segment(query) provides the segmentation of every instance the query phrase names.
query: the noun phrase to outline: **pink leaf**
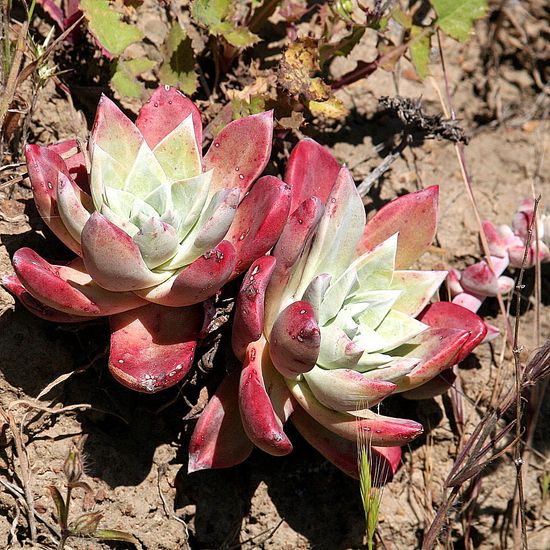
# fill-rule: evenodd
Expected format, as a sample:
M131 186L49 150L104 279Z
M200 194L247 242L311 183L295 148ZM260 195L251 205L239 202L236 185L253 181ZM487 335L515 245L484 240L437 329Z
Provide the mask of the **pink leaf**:
M234 245L237 255L237 262L232 277L237 276L248 268L254 260L266 254L276 243L288 218L291 191L289 186L276 177L270 176L264 176L258 180L239 205L236 215L225 238Z
M267 359L263 357L265 348L265 339L249 344L240 380L239 403L244 430L255 445L267 453L276 456L286 455L292 451L292 444L284 432L281 420L274 409L265 385L262 369L262 362Z
M147 288L161 283L169 277L170 273L156 273L151 271L144 262L138 246L127 233L96 211L92 214L82 230L81 238L83 260L89 275L103 288L113 291L131 291Z
M175 88L170 86L159 86L143 106L140 111L136 121L136 126L141 132L149 146L152 150L166 136L191 114L193 119L193 123L198 151L202 151L202 125L200 113L194 103Z
M47 146L47 149L61 156L72 179L82 190L88 193L90 192L85 158L76 139L70 139ZM64 158L70 151L74 151L76 148L76 152L72 152L71 156Z
M413 339L409 344L416 344L416 347L410 346L412 350L405 355L421 359L420 363L406 376L396 381L398 387L394 393L406 391L418 387L435 377L448 367L455 364L461 350L471 337L468 331L451 328L430 328Z
M91 138L92 145L97 145L106 153L117 160L122 166L129 167L133 165L139 150L144 140L140 132L131 120L121 111L117 105L106 96L102 95L99 101L92 129Z
M92 317L111 315L139 307L145 302L132 293L113 293L98 286L85 271L80 258L67 266L60 266L50 264L29 248L21 248L14 253L13 260L13 265L20 282L35 299L49 307L72 315Z
M363 432L373 445L387 447L403 445L411 441L423 432L422 425L412 420L388 417L376 414L368 409L361 411L361 416L356 416L343 412L334 411L324 406L316 400L310 389L304 382L287 380L287 384L294 398L307 413L323 426L337 435L345 439L356 442L358 437L358 431Z
M484 340L487 333L487 327L481 318L467 309L455 304L447 302L437 302L429 305L419 316L418 319L433 328L447 328L465 330L469 332L469 338L453 361L457 364L461 362Z
M155 287L136 292L143 298L158 304L177 307L195 304L213 296L227 281L233 271L236 259L235 251L232 245L224 240L213 249L201 256L191 264L163 283Z
M202 308L198 305L184 308L171 308L150 304L141 308L110 317L112 334L109 361L109 368L114 377L122 384L134 390L149 393L156 392L174 385L183 379L191 367L203 316Z
M367 222L362 239L357 247L358 254L362 254L373 249L399 231L398 248L396 258L396 269L405 269L417 260L430 246L436 233L438 214L438 186L432 186L425 189L399 197L385 206L379 211Z
M272 111L262 113L241 118L232 122L225 127L213 141L203 160L203 171L214 169L212 184L212 192L225 187L238 187L244 194L263 171L271 154L273 128L273 115Z
M497 296L499 289L498 278L508 265L508 257L502 258L491 256L491 262L495 272L493 272L485 260L469 266L462 272L460 283L465 290L472 293L484 296Z
M321 339L320 330L315 319L315 314L311 305L303 300L291 304L281 312L274 324L270 336L269 353L274 366L283 376L292 378L300 374L310 371L315 365L319 354Z
M48 321L59 323L73 323L86 321L90 320L90 317L78 316L62 312L45 305L34 298L19 281L16 275L2 277L2 285L10 292L17 297L23 306L29 311L38 317Z
M232 347L235 354L242 361L248 344L257 340L261 337L264 325L264 309L265 293L276 263L275 257L270 256L263 256L254 262L244 277L237 299L232 334Z
M330 151L313 140L307 138L300 141L293 149L287 164L287 168L285 176L285 181L292 186L292 199L290 213L294 212L304 201L314 196L319 198L322 203L326 203L340 169L340 165L330 152Z
M239 410L239 402L238 395L240 375L240 370L235 370L224 379L202 412L191 437L189 448L188 473L211 468L224 468L236 465L244 461L251 453L254 446L244 431Z
M272 277L272 281L267 290L266 311L266 326L270 329L279 310L279 301L281 296L285 291L292 267L300 256L306 244L311 238L316 229L324 211L324 206L317 197L311 197L303 202L290 216L272 253L277 260L277 264Z
M47 148L34 145L26 145L25 152L30 181L36 206L40 215L47 225L62 242L77 254L81 254L80 244L73 238L65 227L60 216L57 203L57 187L59 172L70 178L70 174L64 161L57 153Z

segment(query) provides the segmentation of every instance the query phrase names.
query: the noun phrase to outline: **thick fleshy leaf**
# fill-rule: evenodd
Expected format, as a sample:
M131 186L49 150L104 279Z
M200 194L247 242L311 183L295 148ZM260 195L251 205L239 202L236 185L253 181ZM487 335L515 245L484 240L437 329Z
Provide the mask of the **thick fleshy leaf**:
M172 257L176 252L178 245L178 239L175 229L170 225L162 221L156 217L150 217L142 226L139 232L133 236L133 240L138 246L144 261L150 269L154 269Z
M302 254L309 246L312 237L324 211L324 206L317 197L311 197L303 202L290 216L272 253L277 260L277 264L267 291L266 308L266 330L269 331L281 309L282 302L289 301L302 298L294 295L295 288L289 288L288 281L292 268Z
M88 175L86 165L86 160L84 154L81 150L80 145L75 138L52 144L47 146L48 149L61 156L64 161L68 171L72 179L84 192L89 193L89 188Z
M292 199L290 213L294 212L304 201L314 196L319 198L322 203L326 202L340 170L340 166L329 150L311 139L307 138L300 141L291 152L287 165L285 180L292 188Z
M170 86L159 86L148 101L142 106L136 121L136 125L144 137L151 149L155 148L161 140L171 132L191 114L192 117L197 147L200 153L202 145L202 126L200 113L194 103L175 88Z
M398 270L393 273L393 278L389 289L402 291L400 295L394 304L393 308L405 314L415 317L419 314L426 305L445 279L447 275L447 271L400 271Z
M24 307L36 316L45 320L58 323L76 323L90 320L90 317L78 316L62 312L45 305L34 298L19 281L16 275L2 277L1 284L19 300Z
M237 370L225 377L201 414L191 437L189 448L188 473L211 468L224 468L236 465L244 461L251 453L254 446L244 431L239 410L239 389L240 371Z
M485 260L483 260L475 264L468 266L462 273L460 282L464 290L483 296L496 296L499 291L499 285L498 278L506 268L508 264L508 257L504 258L500 258L492 256L491 260L494 270L493 272Z
M373 368L363 373L364 377L369 379L378 380L382 379L386 381L393 382L400 379L411 372L415 366L416 366L420 363L420 359L414 358L397 358L392 361L390 356L390 361L375 368Z
M233 246L226 241L222 241L218 246L201 256L191 264L164 282L154 287L135 292L146 300L162 305L179 307L198 303L214 295L225 283L229 278L234 268L236 256Z
M328 369L339 368L353 368L357 363L363 354L364 349L354 343L342 328L336 323L329 324L331 325L321 327L321 337L320 350L317 363L323 367Z
M67 246L77 254L81 255L81 248L79 242L74 239L65 226L60 215L57 203L57 185L60 172L70 178L68 170L62 158L55 152L47 148L34 145L26 145L25 152L30 181L37 210L44 221L56 236Z
M211 199L207 207L203 209L197 222L194 227L188 234L176 255L161 268L165 270L174 270L190 264L221 242L228 230L235 216L239 198L239 190L234 188L226 188L218 190Z
M458 305L447 302L437 302L429 305L419 316L418 319L434 328L452 328L462 330L467 330L470 334L469 338L455 358L455 363L457 364L464 360L484 339L487 333L487 326L483 320L476 314Z
M177 180L189 178L197 175L201 173L201 144L197 145L195 132L193 124L193 118L190 113L180 124L169 133L154 147L153 152L166 175L173 180Z
M70 181L71 180L60 171L57 186L57 200L59 213L66 228L75 241L80 243L82 230L90 216L90 212L93 211L93 204L90 196L86 194Z
M232 347L235 354L242 361L246 350L249 343L257 340L261 337L264 325L264 309L265 293L277 260L271 256L263 256L254 262L244 277L236 302L232 333Z
M143 137L132 121L106 96L102 95L99 102L92 130L91 141L94 147L98 147L107 155L116 160L121 169L120 177L124 182L132 167L139 151L144 141ZM92 161L92 173L95 160L95 153L92 149L93 154ZM96 197L93 192L95 203Z
M330 410L318 402L305 382L287 379L287 384L293 396L303 409L318 422L326 428L341 437L356 442L358 437L358 432L365 432L372 445L384 447L388 446L405 445L423 432L423 425L411 420L387 417L379 415L367 409L363 410L364 415L360 418L347 413Z
M400 345L410 342L415 337L427 329L427 325L410 316L395 310L391 310L386 316L376 330L377 335L385 341L385 347L370 351L386 352L390 352Z
M361 240L357 248L359 254L372 249L394 234L399 232L399 239L396 263L396 269L405 269L417 260L427 249L431 245L437 228L438 194L438 186L432 186L422 190L401 196L387 204L368 221Z
M499 231L490 220L483 220L482 225L483 231L488 244L490 255L500 257L505 257L507 254L506 243Z
M167 307L150 304L138 309L112 316L110 320L112 334L109 361L109 368L114 377L120 382L130 388L141 392L152 393L169 387L182 380L191 367L199 333L202 326L203 312L202 307L196 306L183 308Z
M454 363L462 348L467 342L470 336L468 331L451 328L431 328L418 336L411 342L392 352L403 357L412 357L421 359L420 363L407 375L403 378L395 381L398 386L394 393L406 391L417 387L432 379Z
M92 317L111 315L139 307L145 302L132 293L110 292L94 283L84 268L83 262L79 259L66 266L51 265L29 248L21 248L14 253L13 260L13 265L20 282L35 299L49 307L72 315Z
M335 278L340 276L348 267L355 253L355 248L361 236L365 222L365 213L363 204L350 173L348 169L344 167L339 172L326 204L325 211L317 229L310 251L302 260L305 264L303 274L295 274L301 278L298 294L303 293L313 278L322 273L329 273Z
M117 291L132 291L148 288L166 281L170 276L170 272L154 273L146 265L136 244L129 235L109 221L101 214L94 212L84 227L82 234L82 252L85 266L88 272L97 284L108 290Z
M270 157L273 133L273 111L269 111L248 116L231 122L215 137L203 160L203 171L214 169L212 192L225 187L235 187L241 190L242 196L263 171Z
M392 393L396 385L388 381L368 378L357 372L347 369L340 369L326 370L316 366L304 375L310 389L320 403L333 410L348 412L372 407Z
M255 445L269 454L277 456L286 455L292 451L292 444L284 432L282 422L274 409L263 378L262 364L265 360L269 361L269 357L264 357L265 349L265 339L249 344L246 355L240 379L239 404L244 428L248 436Z
M324 272L313 279L306 289L303 296L303 300L310 303L313 309L317 321L319 322L320 312L325 294L330 286L331 276Z
M314 367L318 357L321 341L321 333L316 321L313 309L309 303L304 301L299 301L291 304L281 312L274 324L269 337L269 351L271 359L276 369L285 377L294 377L310 370Z
M225 239L232 243L236 250L238 258L233 277L237 276L249 267L253 261L267 253L276 243L288 218L291 195L291 190L289 186L278 178L271 176L264 176L257 181L239 205L236 215Z

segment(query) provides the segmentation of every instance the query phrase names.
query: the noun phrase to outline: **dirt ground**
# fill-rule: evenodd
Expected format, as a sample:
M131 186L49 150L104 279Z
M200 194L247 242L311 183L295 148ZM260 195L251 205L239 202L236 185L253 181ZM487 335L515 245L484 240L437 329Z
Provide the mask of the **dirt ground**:
M112 380L106 369L107 324L101 321L75 327L51 324L33 317L0 288L0 403L25 425L24 440L32 470L31 486L37 512L52 526L54 511L47 486L63 486L62 466L72 441L84 435L85 479L93 489L93 500L78 493L72 508L76 513L84 506L105 513L100 526L132 532L147 550L238 548L345 550L365 547L363 513L357 484L324 460L289 427L295 450L290 456L275 459L256 450L245 464L228 470L204 471L186 476L186 448L194 423L195 404L205 399L194 382L153 396L132 393ZM494 46L498 63L488 66L486 48L491 22L481 21L476 36L465 46L447 39L443 43L454 106L461 125L471 137L465 155L480 213L498 223L509 223L520 198L532 196L533 184L546 203L550 200L548 140L548 97L540 91L531 65ZM381 549L419 549L424 529L430 523L444 493L444 481L456 457L457 440L449 419L450 399L445 397L419 402L396 399L390 406L423 423L427 433L404 452L403 463L394 481L384 489L380 522ZM410 146L370 193L369 211L401 193L434 184L441 185L438 243L422 261L425 266L462 268L480 258L478 231L452 143L432 140ZM439 64L432 64L432 79L419 83L406 63L397 74L380 71L338 93L351 110L349 118L320 132L307 131L350 167L357 182L361 181L382 160L377 145L390 142L396 124L378 111L379 96L422 97L428 112L442 112L436 89L444 84ZM510 523L515 470L511 455L505 454L484 475L470 525L475 549L513 548ZM0 193L0 276L11 273L10 257L18 247L30 246L49 259L67 259L69 253L49 235L34 207L29 187L20 185ZM63 94L51 84L41 92L32 122L30 142L47 143L76 135L85 136L99 88L87 93L76 91L74 109ZM526 479L526 494L529 549L550 549L550 504L543 499L542 480L548 466L550 398L543 405ZM471 431L489 394L501 352L512 379L511 355L500 338L482 346L462 365L461 376L467 433ZM523 308L519 340L524 361L550 334L550 268L544 266L540 332L537 336L533 307ZM0 548L28 548L27 527L19 501L7 490L0 492ZM463 548L463 526L457 519L461 500L449 513L446 548ZM219 363L211 373L205 360L193 380L206 381L211 392L224 369ZM126 548L130 545L70 539L66 549ZM370 55L367 40L351 59L336 61L330 69L336 78L358 58ZM34 398L60 375L81 369L41 398L39 411ZM0 476L14 479L10 457L0 446ZM495 325L504 326L495 303L488 303L482 310ZM48 529L39 521L42 548L54 548ZM205 340L199 354L208 352L213 341ZM543 12L542 3L527 6ZM223 339L217 357L224 358ZM533 275L527 274L527 293Z

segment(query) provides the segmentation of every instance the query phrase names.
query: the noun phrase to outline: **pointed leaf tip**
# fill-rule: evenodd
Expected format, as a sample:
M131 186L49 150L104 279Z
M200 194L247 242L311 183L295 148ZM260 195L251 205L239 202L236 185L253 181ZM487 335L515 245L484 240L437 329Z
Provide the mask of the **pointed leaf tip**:
M241 189L243 195L263 171L269 159L271 152L273 133L273 111L268 111L261 113L241 118L231 122L216 136L203 160L203 169L207 171L213 169L212 192L225 187L236 187Z
M367 223L361 240L356 248L359 254L370 251L396 233L399 233L398 247L396 258L396 269L405 269L417 260L430 246L435 236L438 220L438 208L439 186L432 186L425 189L399 197L386 205L373 216Z

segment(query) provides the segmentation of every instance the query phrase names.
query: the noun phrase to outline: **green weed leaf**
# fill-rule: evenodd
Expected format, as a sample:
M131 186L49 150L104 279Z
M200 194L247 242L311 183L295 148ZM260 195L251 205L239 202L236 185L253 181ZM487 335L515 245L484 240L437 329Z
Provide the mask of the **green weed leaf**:
M155 66L155 62L147 58L140 58L126 61L121 60L117 61L115 72L111 80L111 85L121 96L130 97L139 97L144 89L143 84L137 80L137 76L151 69Z
M131 543L135 545L140 545L139 541L132 535L128 533L122 531L114 530L102 529L94 531L91 535L94 538L101 540L122 541Z
M195 60L191 42L184 30L178 23L174 23L169 32L163 46L164 56L164 60L159 73L160 79L162 83L177 87L186 94L191 95L197 90L197 75L195 71Z
M193 17L197 22L201 23L210 29L212 27L219 24L230 14L232 6L232 0L194 0L191 12Z
M120 18L120 14L110 7L108 0L80 0L80 6L88 22L89 28L97 41L111 57L121 55L124 50L131 44L142 39L144 34L135 26L122 22Z
M420 79L424 79L428 75L429 71L428 65L429 64L431 44L429 35L423 35L424 30L420 27L414 25L411 29L411 38L410 49L411 59L415 69Z
M430 0L438 16L437 23L442 30L456 40L463 42L468 41L475 21L480 18L486 13L487 5L486 0Z

